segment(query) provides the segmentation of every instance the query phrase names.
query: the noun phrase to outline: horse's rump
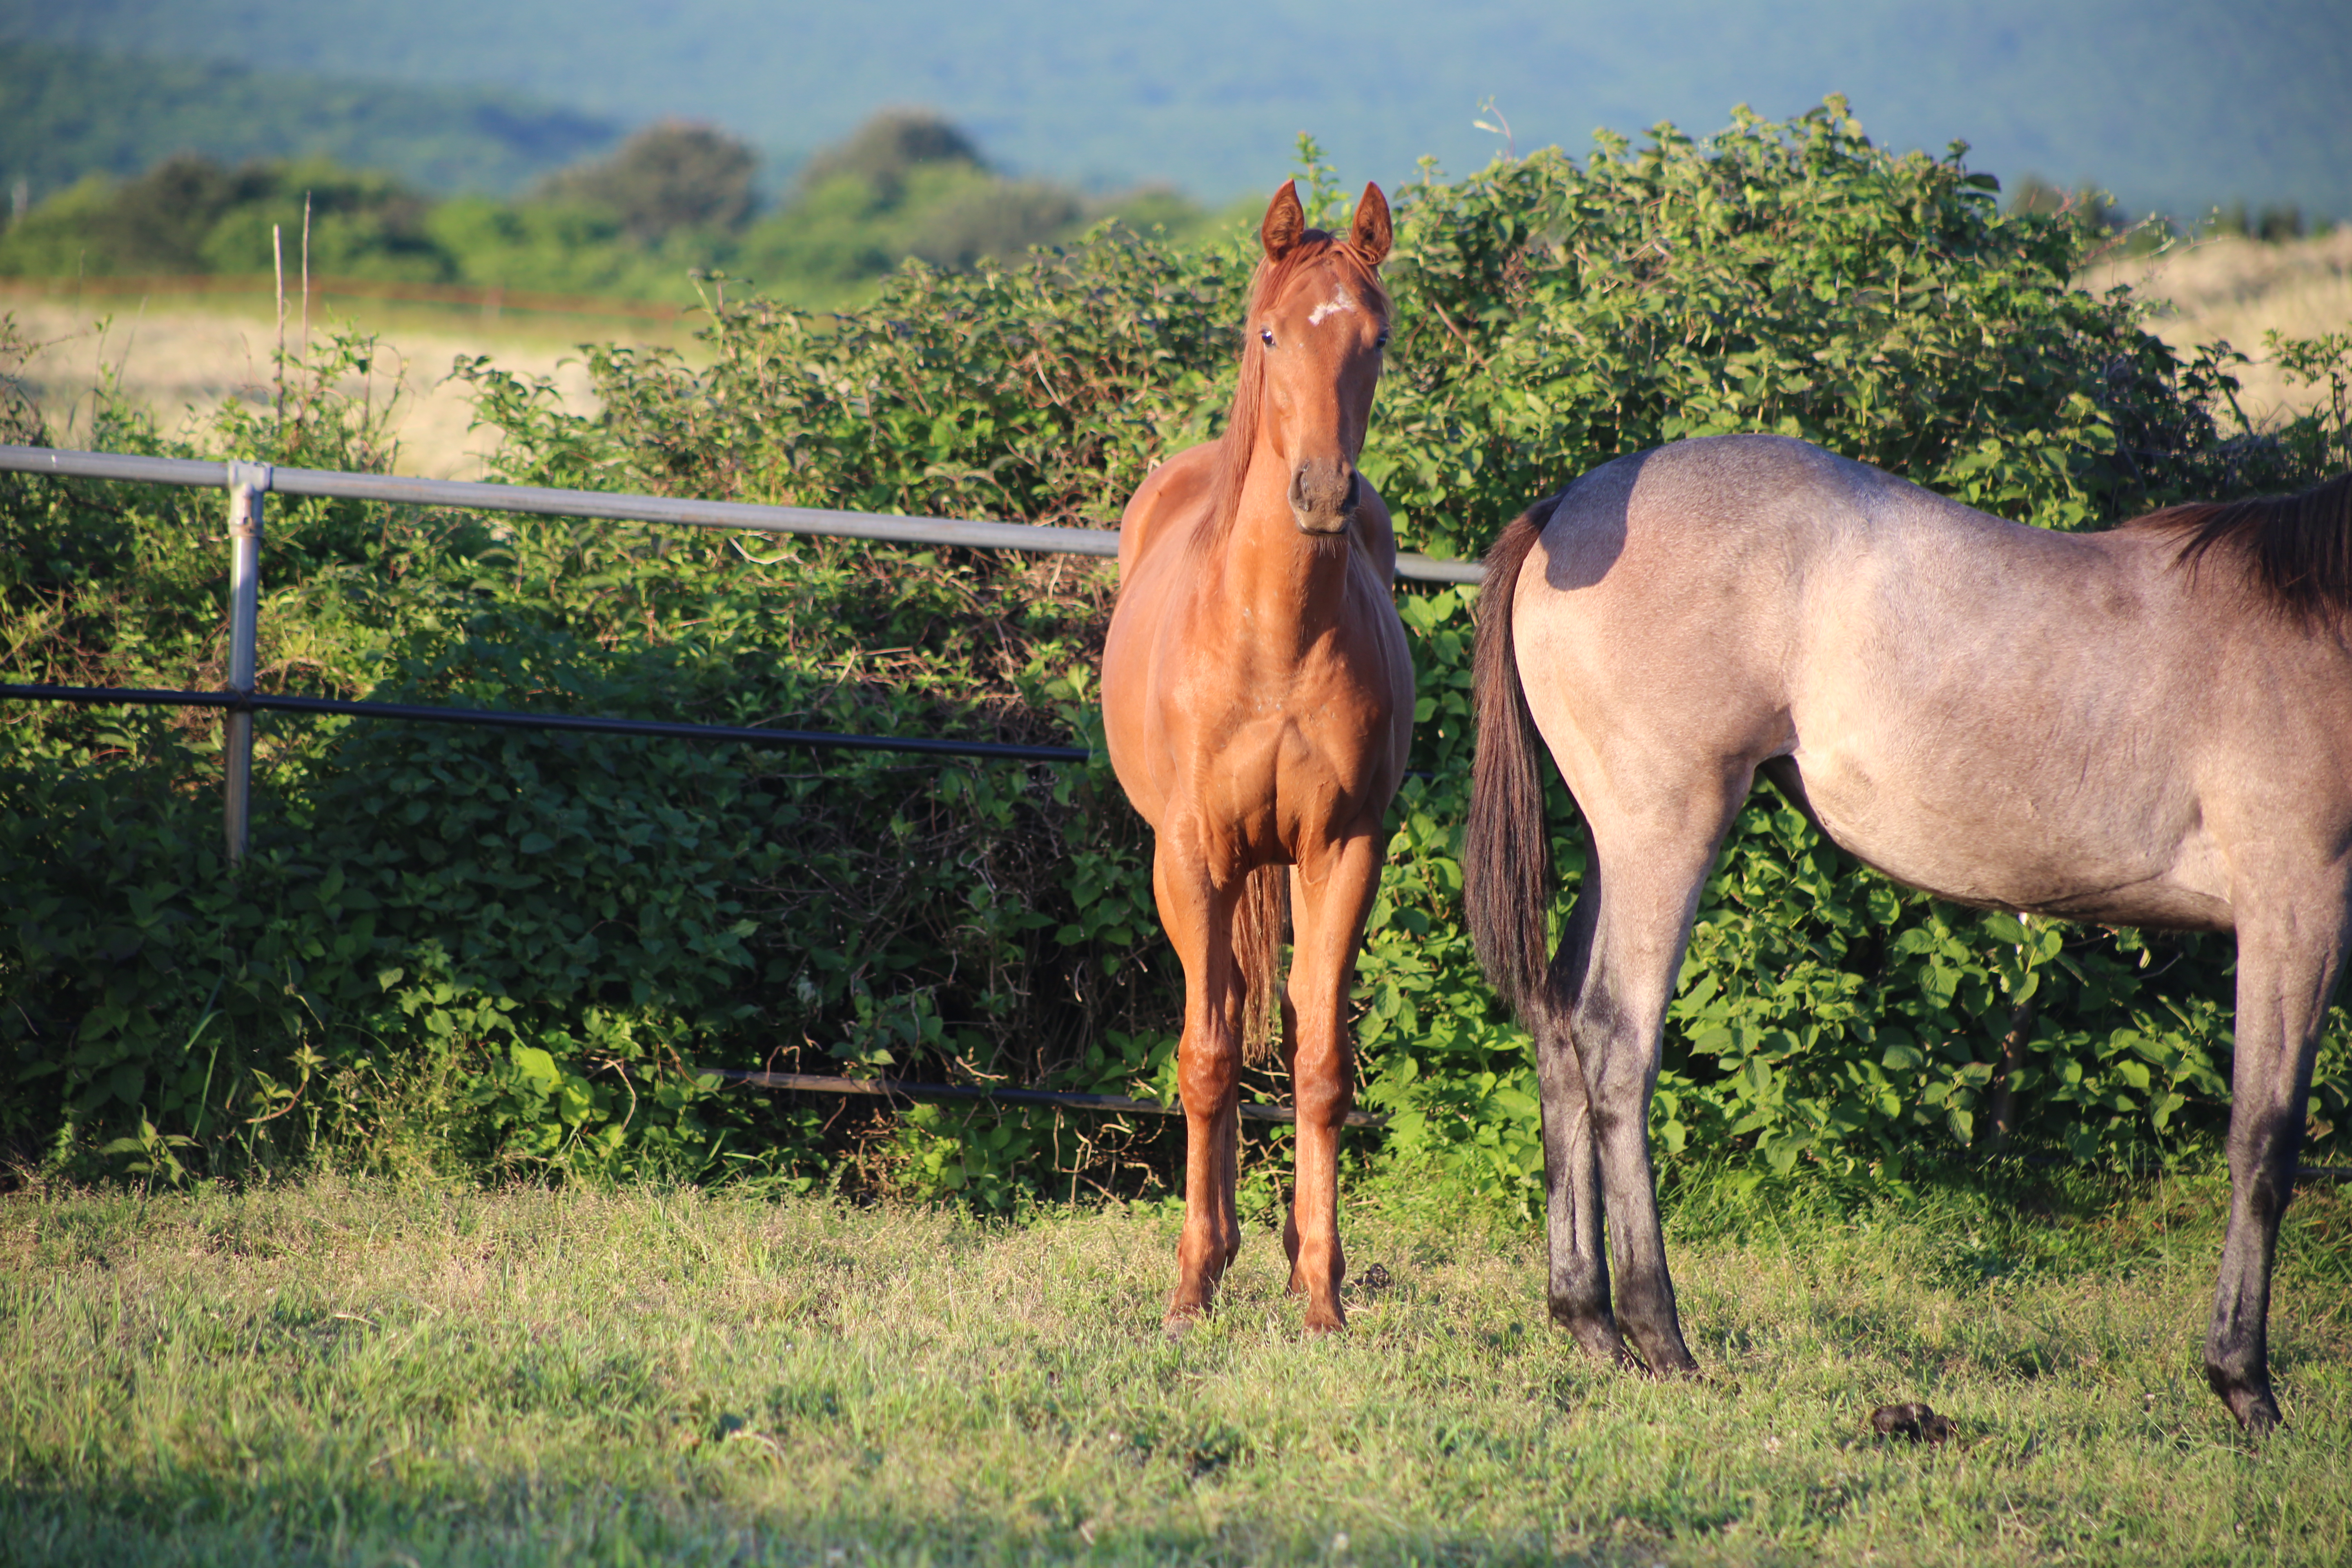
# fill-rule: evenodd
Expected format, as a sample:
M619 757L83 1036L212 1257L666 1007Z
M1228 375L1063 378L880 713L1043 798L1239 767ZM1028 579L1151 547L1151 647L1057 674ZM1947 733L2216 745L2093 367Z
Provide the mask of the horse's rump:
M1543 1108L1552 1315L1603 1359L1692 1371L1666 1259L1645 1135L1664 1029L1709 872L1760 768L1856 858L1942 898L2105 923L2234 930L2238 944L2230 1142L2232 1201L2203 1356L2209 1383L2250 1431L2278 1424L2265 1336L2279 1217L2292 1191L2312 1068L2352 924L2352 474L2288 497L2171 507L2105 533L2057 534L2005 522L1809 446L1749 435L1706 438L1640 455L1610 484L1576 489L1514 522L1490 552L1475 657L1477 754L1463 868L1479 959L1535 1037ZM1592 852L1556 958L1543 962L1551 899L1538 739L1575 795Z

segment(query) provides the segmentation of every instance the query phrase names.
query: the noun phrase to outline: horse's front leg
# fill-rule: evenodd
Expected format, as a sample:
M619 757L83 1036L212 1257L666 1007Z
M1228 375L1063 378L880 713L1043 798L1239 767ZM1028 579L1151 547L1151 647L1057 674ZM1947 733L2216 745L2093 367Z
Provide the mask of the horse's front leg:
M1238 1071L1241 1056L1241 996L1229 930L1241 880L1222 890L1212 882L1205 858L1173 836L1162 835L1154 856L1154 889L1163 927L1182 964L1186 980L1186 1009L1179 1052L1179 1090L1186 1119L1185 1219L1178 1250L1179 1279L1164 1321L1169 1332L1181 1332L1209 1310L1222 1276L1240 1248L1240 1230L1235 1211Z
M1290 1289L1307 1295L1306 1326L1310 1332L1332 1331L1346 1326L1340 1293L1346 1265L1337 1228L1338 1151L1341 1130L1353 1103L1354 1053L1346 1012L1356 955L1381 872L1381 841L1376 822L1372 828L1340 840L1304 860L1293 880L1294 946L1288 990L1295 1007L1291 1070L1297 1121L1293 1204L1286 1238L1293 1243Z

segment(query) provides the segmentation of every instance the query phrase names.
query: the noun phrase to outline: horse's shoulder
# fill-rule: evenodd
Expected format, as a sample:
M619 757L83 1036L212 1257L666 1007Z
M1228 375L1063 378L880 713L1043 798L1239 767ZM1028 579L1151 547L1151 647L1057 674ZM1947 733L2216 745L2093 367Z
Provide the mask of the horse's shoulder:
M1217 444L1213 442L1188 448L1156 466L1138 487L1122 512L1119 559L1123 574L1140 560L1144 552L1168 531L1166 526L1171 519L1193 516L1209 502Z

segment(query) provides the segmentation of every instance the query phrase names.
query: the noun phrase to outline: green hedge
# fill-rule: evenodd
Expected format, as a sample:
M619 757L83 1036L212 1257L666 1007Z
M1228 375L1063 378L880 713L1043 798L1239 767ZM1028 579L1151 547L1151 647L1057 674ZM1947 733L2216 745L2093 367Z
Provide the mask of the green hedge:
M779 1107L698 1073L712 1065L890 1071L1169 1097L1178 981L1150 910L1146 839L1106 770L694 748L382 724L266 721L256 855L235 878L218 861L215 759L205 721L14 709L0 733L3 1128L20 1152L79 1169L221 1170L308 1153L588 1173L753 1174L977 1198L1154 1189L1175 1156L1168 1127L971 1108ZM2000 215L1990 178L1872 147L1835 100L1796 121L1602 145L1581 165L1553 151L1398 193L1397 333L1364 466L1392 502L1407 548L1469 555L1529 500L1613 455L1689 435L1761 428L1805 437L1995 511L2050 527L2096 526L2174 497L2286 486L2345 458L2341 412L2261 434L2221 424L2228 354L2180 361L2140 327L2138 306L2068 287L2093 237L2059 217ZM1092 672L1112 583L1101 565L798 540L761 543L631 527L307 503L280 509L266 561L265 682L294 689L856 731L1030 740L1095 736ZM1862 871L1767 793L1744 815L1707 896L1674 1017L1657 1118L1663 1146L1786 1172L1806 1158L1887 1178L1981 1157L2011 1032L2013 1148L2084 1160L2159 1158L2217 1127L2226 1069L2229 948L1954 911ZM698 356L591 347L604 415L567 416L548 390L480 363L464 365L517 479L1061 524L1109 518L1153 460L1213 433L1224 407L1248 256L1172 252L1108 228L1019 267L898 273L873 309L836 318L716 299ZM1422 685L1414 761L1360 975L1366 1102L1391 1118L1376 1156L1522 1202L1540 1163L1527 1048L1477 978L1458 910L1472 592L1402 593ZM0 491L0 581L16 669L33 677L164 685L215 680L221 659L218 497L12 479ZM368 349L352 341L298 388L284 431L230 408L211 446L328 468L371 460L364 409L319 391ZM2351 1074L2339 1028L2322 1059L2316 1131L2340 1123ZM2341 391L2352 344L2324 339L2281 352ZM1332 214L1344 197L1307 146L1307 196ZM1573 876L1577 835L1559 795L1559 858ZM111 445L161 445L119 422Z

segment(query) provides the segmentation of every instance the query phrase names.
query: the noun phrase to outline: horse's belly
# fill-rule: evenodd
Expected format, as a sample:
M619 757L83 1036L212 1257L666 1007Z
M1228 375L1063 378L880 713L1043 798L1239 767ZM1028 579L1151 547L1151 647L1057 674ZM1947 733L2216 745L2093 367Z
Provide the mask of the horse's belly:
M2231 926L2227 866L2188 794L2148 780L2072 781L2068 788L2025 775L1908 776L1903 769L1869 768L1851 755L1812 755L1801 747L1775 773L1836 844L1894 879L1955 901L2105 923L2203 929Z

